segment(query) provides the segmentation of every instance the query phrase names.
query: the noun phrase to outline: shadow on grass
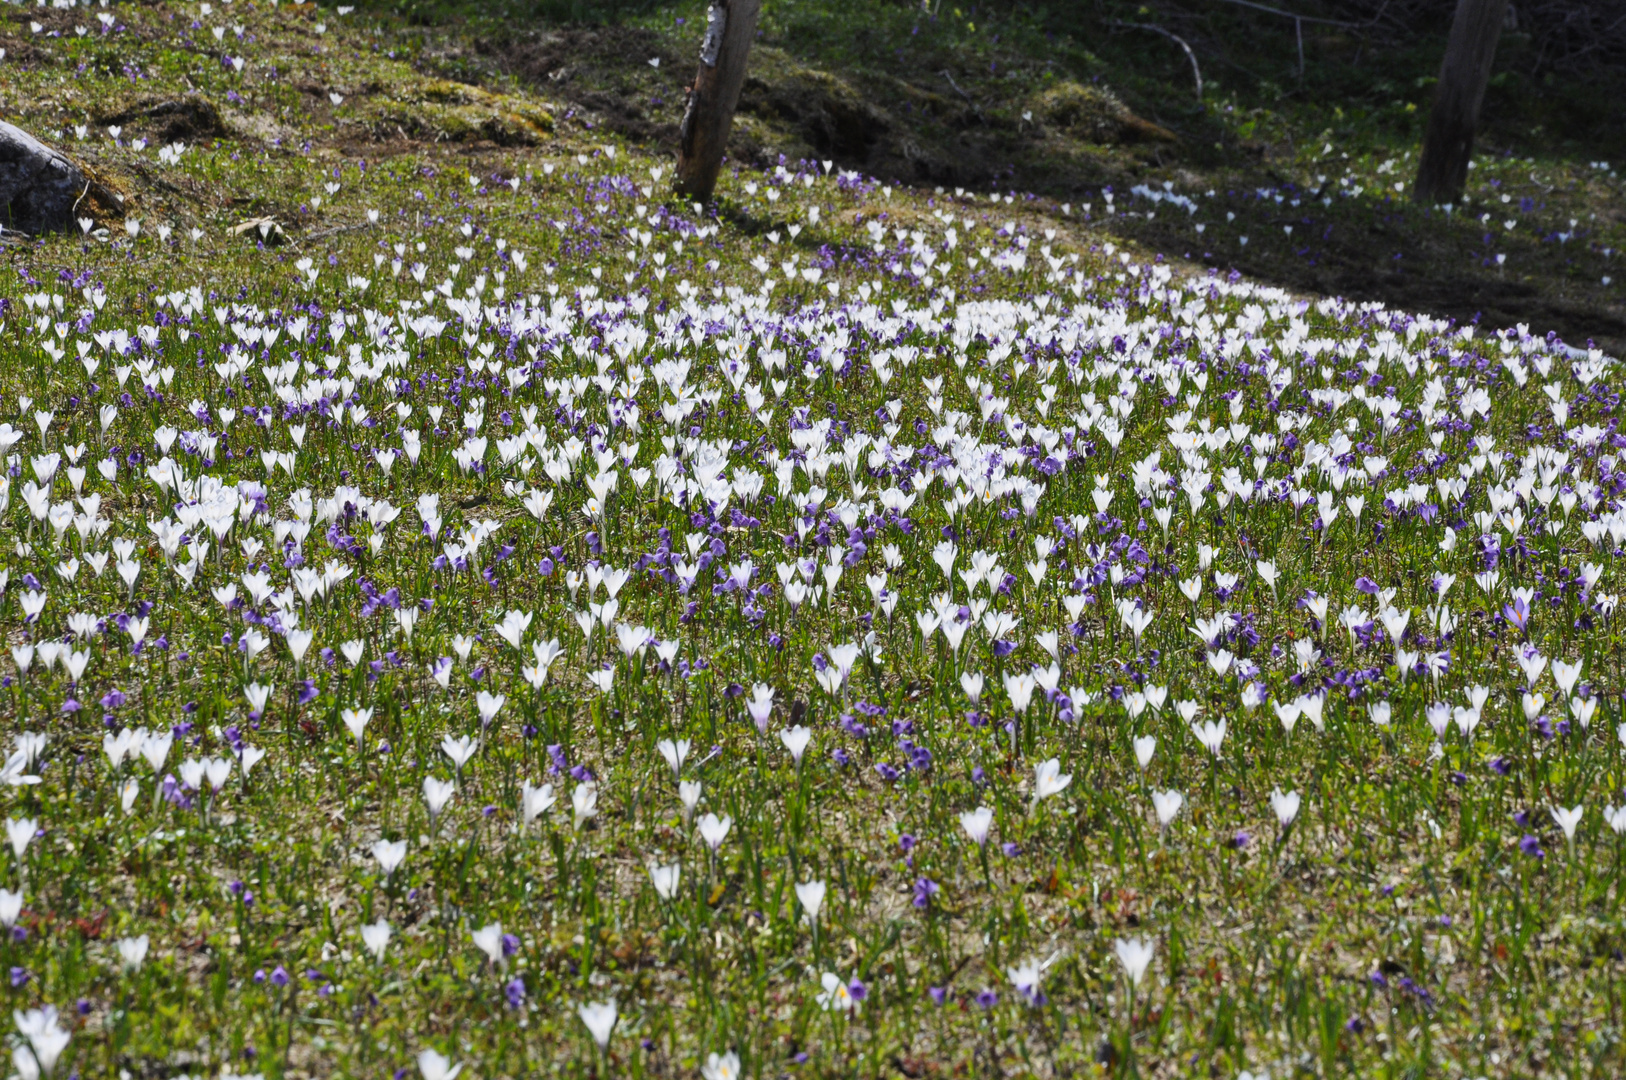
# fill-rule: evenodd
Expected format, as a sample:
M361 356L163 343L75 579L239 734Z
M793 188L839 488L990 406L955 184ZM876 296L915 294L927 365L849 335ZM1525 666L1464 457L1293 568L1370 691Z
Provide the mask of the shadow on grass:
M1623 214L1615 191L1589 181L1587 163L1626 146L1605 86L1590 91L1530 74L1516 34L1507 39L1488 99L1478 179L1487 185L1470 212L1413 207L1392 190L1408 179L1442 43L1426 37L1378 46L1360 28L1314 25L1305 33L1302 71L1293 21L1225 6L1134 8L1111 2L1072 5L860 3L856 0L780 0L766 9L730 152L734 161L768 168L780 160L821 159L893 182L946 189L1021 191L1094 208L1094 225L1174 257L1230 268L1301 292L1338 294L1497 326L1523 323L1578 344L1592 339L1615 351L1626 350L1626 313L1608 272ZM568 103L576 121L662 152L672 151L705 7L694 0L552 0L490 5L447 0L372 6L423 28L424 61L436 74L473 82L516 84ZM1128 187L1166 181L1201 202L1192 219L1124 198ZM1084 94L1118 120L1074 125L1059 117L1057 97ZM1172 26L1194 46L1205 75L1203 100L1197 100L1188 57L1147 25ZM1371 173L1380 157L1401 162L1383 180L1382 197ZM1350 169L1363 195L1336 195ZM1117 193L1117 214L1104 217L1103 190ZM1518 203L1484 200L1492 188L1517 195ZM1503 227L1510 214L1525 221L1519 232Z

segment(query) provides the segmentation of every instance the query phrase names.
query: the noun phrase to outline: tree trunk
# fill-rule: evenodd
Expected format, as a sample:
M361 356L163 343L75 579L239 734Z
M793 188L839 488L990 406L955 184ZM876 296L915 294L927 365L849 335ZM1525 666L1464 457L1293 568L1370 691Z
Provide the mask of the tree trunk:
M744 81L750 47L754 38L761 0L712 0L698 74L690 90L681 129L676 179L677 191L703 202L711 198L728 139L730 127Z
M1458 0L1446 51L1430 114L1413 195L1416 202L1428 204L1456 201L1463 192L1481 107L1509 0Z
M72 227L76 205L87 193L90 183L81 168L71 160L41 143L26 132L0 120L0 226L9 231L39 233Z

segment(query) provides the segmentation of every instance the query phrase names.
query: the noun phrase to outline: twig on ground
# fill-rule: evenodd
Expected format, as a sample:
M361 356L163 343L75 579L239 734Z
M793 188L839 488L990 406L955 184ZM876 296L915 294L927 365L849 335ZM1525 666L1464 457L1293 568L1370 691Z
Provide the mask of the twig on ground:
M984 119L983 114L976 102L958 84L948 70L944 69L940 73L958 94L967 101L979 119Z
M1306 22L1350 28L1362 28L1365 24L1303 15L1247 0L1222 0L1222 2L1231 3L1284 17L1291 18L1300 23Z
M1144 30L1156 33L1168 38L1178 44L1184 51L1193 69L1197 99L1200 103L1203 99L1203 83L1199 65L1193 50L1183 38L1159 26L1151 24L1122 22L1109 19L1108 24L1114 26Z
M304 239L308 241L339 234L357 231L374 226L372 222L359 222L335 227L311 233L305 235Z

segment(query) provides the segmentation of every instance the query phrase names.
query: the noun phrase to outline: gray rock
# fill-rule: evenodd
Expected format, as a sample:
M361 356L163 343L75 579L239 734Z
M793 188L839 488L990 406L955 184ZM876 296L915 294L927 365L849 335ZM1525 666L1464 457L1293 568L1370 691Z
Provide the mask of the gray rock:
M0 120L0 225L7 231L38 233L69 228L73 223L75 205L86 193L90 182L77 164L12 124Z

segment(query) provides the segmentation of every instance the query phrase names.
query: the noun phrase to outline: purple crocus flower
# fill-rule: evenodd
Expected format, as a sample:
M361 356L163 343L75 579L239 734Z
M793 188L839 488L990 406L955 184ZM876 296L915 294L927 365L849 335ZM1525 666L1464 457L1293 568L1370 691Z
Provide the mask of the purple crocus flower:
M1521 597L1516 597L1511 603L1504 605L1503 614L1507 621L1522 633L1526 632L1530 613L1529 604Z

